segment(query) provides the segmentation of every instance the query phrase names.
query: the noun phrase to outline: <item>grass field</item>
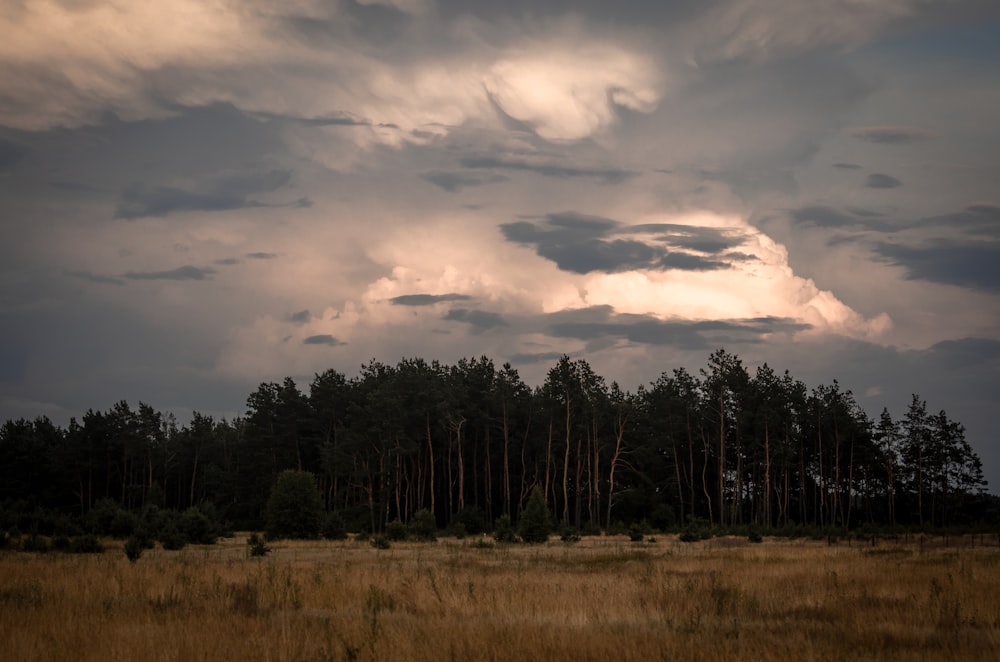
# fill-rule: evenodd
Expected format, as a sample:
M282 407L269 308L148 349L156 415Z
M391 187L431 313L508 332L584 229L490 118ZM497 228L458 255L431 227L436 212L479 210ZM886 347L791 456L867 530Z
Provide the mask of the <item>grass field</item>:
M113 540L102 555L0 553L0 660L828 660L1000 660L1000 548L951 539L951 545L887 542L876 547L808 541L717 539L687 544L665 535L652 542L633 543L622 537L593 537L571 545L554 541L542 546L474 546L470 540L443 539L435 543L394 543L391 549L378 551L365 542L277 542L268 557L248 558L245 534L209 547L188 547L178 552L150 549L133 565Z

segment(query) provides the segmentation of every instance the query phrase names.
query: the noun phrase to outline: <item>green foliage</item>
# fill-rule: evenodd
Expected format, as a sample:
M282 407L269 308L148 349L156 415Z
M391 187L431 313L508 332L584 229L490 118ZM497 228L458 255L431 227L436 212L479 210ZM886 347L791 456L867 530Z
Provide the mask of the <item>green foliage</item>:
M428 510L422 509L415 512L407 528L411 537L420 541L431 542L436 540L436 535L437 529L434 515Z
M51 551L51 546L50 541L46 538L41 536L36 533L33 533L20 541L20 551L27 552L45 553Z
M369 541L372 547L383 550L391 548L391 543L388 537L381 534L372 535Z
M266 515L266 534L269 539L314 539L319 537L323 512L323 505L312 473L303 471L286 470L280 474L267 502Z
M404 541L407 537L407 527L400 520L394 520L387 523L385 533L385 537L392 541Z
M164 528L160 535L160 540L161 544L164 549L174 551L179 550L186 546L188 540L182 532L176 522L171 521Z
M453 526L461 524L466 535L478 535L486 531L487 527L487 520L485 514L482 509L476 506L466 506L458 511L453 518Z
M323 521L322 531L321 531L323 538L330 540L343 540L347 538L347 532L345 523L341 514L337 511L332 511L326 515Z
M192 544L214 544L216 541L216 536L214 528L209 518L196 507L192 507L185 511L179 518L178 526L186 541Z
M72 538L67 551L71 553L80 554L103 553L104 547L100 542L97 537L91 534L86 534Z
M265 539L255 532L249 536L247 542L249 555L253 557L261 557L265 556L271 552L271 548L266 543Z
M520 538L525 542L532 544L543 543L547 541L552 529L548 508L540 488L536 485L532 491L521 517L519 529Z
M562 542L573 543L579 542L581 539L580 533L573 527L565 526L560 533L560 538Z
M142 555L146 547L145 543L139 538L133 535L128 538L124 546L124 551L126 556L131 563L135 563Z
M496 520L494 531L494 538L497 542L504 543L512 543L517 541L517 536L512 524L511 519L508 515L503 515Z
M635 522L630 525L628 529L628 536L632 542L642 542L646 534L650 532L648 523L644 522Z

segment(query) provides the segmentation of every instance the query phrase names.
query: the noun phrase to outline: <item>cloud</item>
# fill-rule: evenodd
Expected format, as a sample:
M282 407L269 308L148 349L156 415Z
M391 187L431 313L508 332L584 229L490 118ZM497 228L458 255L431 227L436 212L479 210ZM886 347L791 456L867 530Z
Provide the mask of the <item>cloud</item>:
M161 186L149 189L139 185L130 186L122 193L122 200L115 212L115 217L130 220L145 217L162 217L177 212L206 211L220 211L267 206L263 203L248 198L251 194L273 191L288 184L292 175L289 171L273 170L263 173L222 176L207 185L204 191L194 191L171 187ZM292 206L309 206L308 199L299 199Z
M74 271L72 272L68 272L69 275L82 280L98 284L102 284L125 285L124 281L116 277L92 273L87 271Z
M269 260L277 258L279 256L275 253L269 252L253 252L245 254L245 258L246 257L250 259L261 260Z
M441 295L417 294L402 295L391 298L390 302L396 305L411 306L428 306L443 302L463 301L473 299L470 296L456 293L450 293Z
M297 312L293 313L288 316L288 321L294 324L298 325L307 323L313 318L309 310L302 310Z
M938 241L932 246L912 247L899 244L881 243L876 245L875 252L888 263L904 267L909 279L922 280L991 292L1000 292L1000 271L997 267L1000 262L1000 242L981 243L964 245Z
M614 314L610 306L601 306L588 309L551 315L550 333L555 336L590 341L603 338L618 338L633 343L659 346L667 345L689 350L707 349L730 343L758 342L764 337L774 334L792 334L810 329L810 325L783 318L766 318L704 321L666 320L647 315Z
M441 319L448 321L453 321L462 322L468 324L474 328L474 332L478 333L499 327L508 326L501 315L497 313L472 309L457 308L453 308L446 313Z
M204 280L209 279L218 272L211 268L202 268L186 265L171 270L139 272L131 271L124 273L122 277L129 280L174 280L178 281L187 280Z
M724 269L729 265L723 260L711 260L685 251L718 254L741 243L743 238L726 236L714 228L686 227L675 224L642 224L634 226L624 226L617 221L569 212L548 215L542 224L523 221L501 224L501 232L508 241L534 247L539 255L556 263L562 270L582 274L598 271L611 273L641 269L670 269L693 270ZM622 237L635 236L641 234L650 235L648 242Z
M0 172L10 170L25 157L26 153L25 149L16 143L2 138L0 138Z
M899 126L872 126L851 129L850 134L861 141L880 144L906 144L929 139L934 136L930 133L917 127Z
M507 181L507 178L501 175L493 175L485 177L476 176L460 172L435 171L422 174L421 177L425 180L439 187L448 192L456 192L464 188L480 186Z
M874 173L867 176L865 185L867 188L882 189L887 189L896 188L902 186L902 182L896 178L886 174Z
M463 167L474 169L501 169L531 172L549 177L562 178L591 178L596 179L606 184L620 184L638 175L636 172L615 168L596 168L531 161L524 159L517 159L482 155L461 158L460 162Z
M853 170L857 170L862 169L862 166L852 163L839 162L832 164L832 167L840 169Z
M303 345L341 346L347 344L328 334L322 334L306 337L303 341Z

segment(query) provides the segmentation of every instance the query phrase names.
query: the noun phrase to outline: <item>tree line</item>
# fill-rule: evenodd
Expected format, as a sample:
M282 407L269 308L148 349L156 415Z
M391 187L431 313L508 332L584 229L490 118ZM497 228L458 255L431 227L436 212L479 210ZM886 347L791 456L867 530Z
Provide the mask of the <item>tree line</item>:
M413 358L391 365L372 360L352 378L332 369L315 375L305 392L291 378L262 384L247 398L245 415L227 421L195 412L185 425L143 403L134 408L123 400L106 411L89 411L63 429L46 418L8 420L0 430L0 501L9 509L37 508L83 517L108 499L135 513L150 505L179 510L197 507L216 513L237 529L262 529L268 495L283 470L312 472L325 510L339 515L351 530L381 532L393 521L408 522L417 511L431 513L438 527L477 519L489 526L500 516L517 521L536 485L559 526L589 532L641 521L661 530L698 523L718 527L753 526L769 529L803 526L849 530L865 525L964 526L989 516L996 500L986 494L980 459L965 439L964 427L942 411L933 414L917 394L899 419L884 409L876 421L865 413L852 394L837 383L810 388L786 372L779 374L765 364L751 373L737 356L720 348L696 375L680 367L631 392L605 380L584 360L561 356L538 387L530 388L509 363L499 367L488 357L463 359L452 365Z

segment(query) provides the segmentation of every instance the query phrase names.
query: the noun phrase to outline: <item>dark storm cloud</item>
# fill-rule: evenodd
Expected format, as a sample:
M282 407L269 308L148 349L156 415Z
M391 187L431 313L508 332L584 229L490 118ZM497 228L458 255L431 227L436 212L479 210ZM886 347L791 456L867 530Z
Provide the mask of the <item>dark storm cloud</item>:
M856 224L857 219L834 208L827 206L817 205L799 208L791 211L791 215L794 220L799 223L806 223L820 227L829 228L837 228Z
M454 321L466 323L472 326L476 332L481 332L507 325L501 315L491 312L472 309L453 308L441 318L446 321Z
M875 173L868 175L865 185L867 188L882 189L890 189L902 186L902 182L896 178L882 173Z
M186 280L204 280L209 279L218 272L211 268L202 268L186 265L172 270L162 271L140 272L131 271L123 274L123 278L131 280L175 280L179 281Z
M303 310L290 314L287 319L294 324L303 324L311 320L312 316L309 310Z
M449 192L456 192L463 188L480 186L507 181L507 178L501 175L494 175L482 177L460 172L436 171L422 174L421 178Z
M924 140L933 136L929 133L917 127L897 126L872 126L853 129L849 132L856 138L866 142L884 144L904 144Z
M723 343L753 343L762 341L763 337L775 333L792 333L808 329L810 325L783 318L770 317L736 320L682 321L666 321L647 315L625 314L614 314L610 306L599 306L577 311L566 311L549 315L548 332L554 336L591 342L597 340L619 338L633 343L657 346L671 346L687 350L705 350Z
M251 252L253 253L248 253L244 256L250 259L261 260L268 260L277 258L279 256L275 253L265 252Z
M336 126L351 127L364 127L374 125L370 120L354 116L349 113L333 113L319 117L304 117L271 113L260 112L250 114L250 116L264 120L305 126L324 127Z
M166 186L150 188L140 185L132 185L125 190L115 213L116 218L131 220L144 217L162 217L178 212L203 211L222 211L262 206L266 205L249 197L253 194L270 192L287 185L292 177L289 170L272 170L264 173L244 174L220 177L209 183L205 191L195 191ZM305 198L301 198L293 205L302 207L312 204Z
M649 224L634 226L625 226L611 219L568 212L548 215L543 223L521 221L500 225L501 232L508 241L534 247L538 255L555 262L561 270L582 274L598 271L611 273L636 269L678 269L699 271L726 268L728 264L689 253L684 251L691 250L715 254L740 243L738 239L727 237L717 230L669 224ZM659 246L636 240L617 238L615 234L641 234L654 234ZM686 250L671 251L672 246Z
M615 168L593 168L554 164L536 163L519 159L488 156L475 156L460 159L460 163L463 167L471 169L494 169L531 172L545 176L557 178L589 178L596 179L606 184L620 184L638 175L638 172Z
M240 263L240 260L236 258L223 258L214 261L214 264L222 266L232 266Z
M857 164L840 162L839 163L835 163L831 166L839 169L856 170L862 169L862 166Z
M396 305L411 306L429 306L441 302L468 301L473 297L456 293L449 293L440 295L420 294L415 294L403 295L392 298L390 302Z
M315 335L307 337L303 341L303 345L339 346L347 344L328 334L322 334L320 335Z
M952 243L940 243L927 247L911 247L897 244L879 243L874 251L888 263L904 267L907 272L907 279L922 280L991 292L1000 292L1000 242L961 245Z

